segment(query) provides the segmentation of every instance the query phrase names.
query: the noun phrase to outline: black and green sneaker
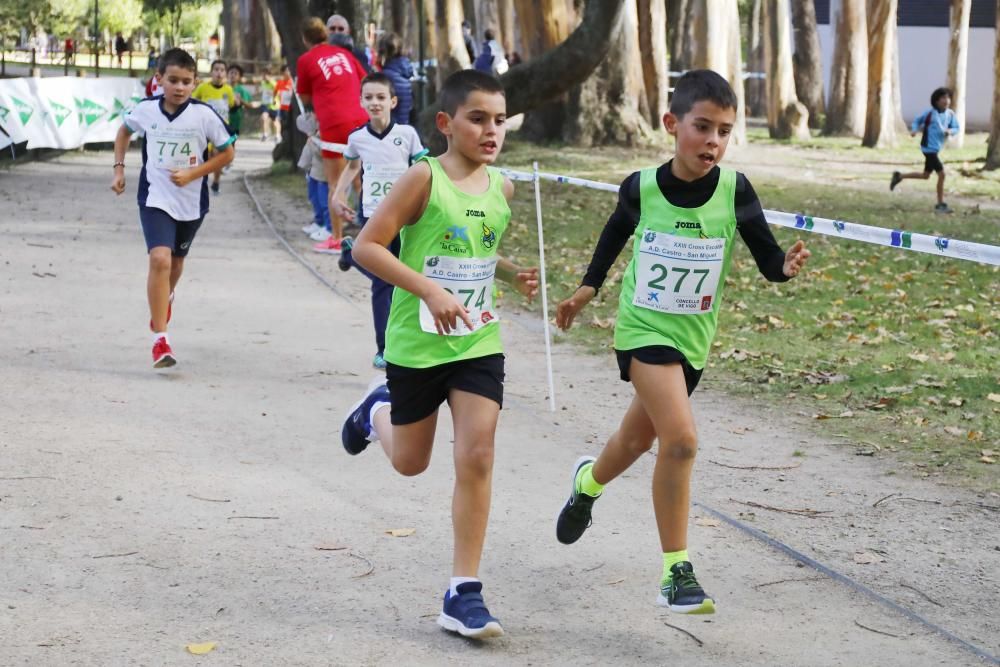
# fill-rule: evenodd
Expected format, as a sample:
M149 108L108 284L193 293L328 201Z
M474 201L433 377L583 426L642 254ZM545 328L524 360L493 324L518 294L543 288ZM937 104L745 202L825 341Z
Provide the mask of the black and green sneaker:
M592 456L582 456L575 462L572 480L571 493L568 500L562 509L557 520L557 540L564 544L572 544L578 540L592 523L591 513L593 502L601 496L589 496L578 489L577 479L582 468L588 464L592 465L596 459Z
M683 561L673 565L670 569L671 577L668 581L662 583L657 600L659 606L667 607L675 613L688 614L713 614L715 610L714 600L706 594L696 579L691 562Z

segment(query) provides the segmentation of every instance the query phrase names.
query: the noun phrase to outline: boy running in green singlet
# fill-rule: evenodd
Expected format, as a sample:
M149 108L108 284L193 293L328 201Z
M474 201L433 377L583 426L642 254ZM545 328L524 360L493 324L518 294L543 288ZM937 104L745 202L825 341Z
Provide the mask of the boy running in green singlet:
M452 576L438 624L470 638L502 636L503 628L484 603L478 573L490 507L495 433L503 395L504 361L493 297L494 277L507 281L530 299L537 292L538 269L521 269L496 253L509 221L513 184L492 167L505 139L506 107L503 88L495 78L470 69L451 74L442 88L436 126L448 139L448 150L438 158L422 158L399 178L364 227L352 249L353 260L395 287L386 332L386 381L376 381L349 414L342 429L342 443L349 454L356 455L377 439L396 470L409 477L423 472L429 464L440 405L448 401L454 424L454 456L456 477L452 507L454 542ZM397 259L388 248L398 234L402 245Z
M736 116L737 98L726 80L710 70L694 70L679 79L663 122L668 132L676 138L676 155L667 164L633 173L621 185L618 205L603 231L581 287L557 307L557 325L566 330L594 295L630 236L634 253L623 278L614 342L622 380L632 382L636 396L599 456L582 456L574 465L571 493L557 520L557 539L566 545L576 542L590 525L592 507L606 485L625 471L659 440L653 476L653 502L664 562L657 603L679 613L713 614L715 602L698 584L686 549L691 474L697 447L696 429L689 398L700 378L716 329L721 293L729 267L733 243L737 231L749 247L763 276L779 283L797 275L811 253L798 240L786 254L776 244L751 185L744 175L718 166L726 150Z

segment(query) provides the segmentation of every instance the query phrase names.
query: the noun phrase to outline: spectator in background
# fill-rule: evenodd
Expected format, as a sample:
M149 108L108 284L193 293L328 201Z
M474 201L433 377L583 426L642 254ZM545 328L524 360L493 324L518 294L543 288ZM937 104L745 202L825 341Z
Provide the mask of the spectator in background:
M75 46L74 41L72 37L66 37L64 44L64 53L66 62L70 63L74 61Z
M121 68L123 65L123 56L128 47L127 43L121 31L117 31L114 43L114 49L117 56L118 67Z
M409 59L401 54L402 48L402 39L394 33L386 32L378 42L377 55L377 63L381 68L383 73L391 80L397 100L397 106L391 110L391 119L395 124L411 124L411 112L413 108L413 96L411 80L414 73Z
M503 49L495 37L495 32L491 29L487 29L484 33L484 41L482 50L474 62L474 68L479 71L497 76L501 75L509 69L509 64L506 59Z
M509 66L512 67L519 65L524 61L518 52L515 51L511 53L509 60Z
M475 63L476 59L475 45L473 36L472 35L471 26L466 19L462 24L463 39L470 63Z
M371 61L369 55L365 53L365 49L359 49L355 46L348 21L342 15L334 14L327 21L326 26L328 33L328 42L333 45L348 49L363 67L365 75L371 72ZM347 38L346 42L343 37Z

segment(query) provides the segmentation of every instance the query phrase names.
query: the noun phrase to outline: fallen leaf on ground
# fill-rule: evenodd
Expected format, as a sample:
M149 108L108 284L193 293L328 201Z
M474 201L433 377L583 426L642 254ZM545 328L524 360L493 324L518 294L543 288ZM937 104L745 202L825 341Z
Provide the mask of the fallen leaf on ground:
M347 546L334 543L327 544L318 544L314 546L315 550L327 551L331 551L342 550L347 549Z
M998 454L999 453L994 450L990 449L985 449L980 452L982 456L993 457L997 456Z
M960 407L964 404L964 399L956 397L948 400L948 404L953 406Z
M997 460L993 457L985 455L980 457L979 461L983 463L990 464L994 464Z
M988 400L994 402L1000 403L1000 394L994 393L989 393L987 397Z
M853 559L856 564L869 564L885 562L885 559L877 554L870 552L859 552L854 554Z
M957 436L966 436L966 430L957 427L951 426L946 426L943 430L950 435Z
M391 529L386 531L386 533L394 537L406 537L412 535L416 532L414 528L398 528L396 529Z
M205 642L203 643L189 644L186 646L186 650L193 655L204 655L214 650L217 644L216 642Z
M722 523L717 519L705 517L697 517L695 520L695 524L700 526L713 527L719 527Z
M844 418L849 418L854 416L854 415L853 411L849 410L847 410L839 414L839 417Z
M929 356L925 354L921 353L911 353L906 356L910 359L921 363L925 363L929 360Z

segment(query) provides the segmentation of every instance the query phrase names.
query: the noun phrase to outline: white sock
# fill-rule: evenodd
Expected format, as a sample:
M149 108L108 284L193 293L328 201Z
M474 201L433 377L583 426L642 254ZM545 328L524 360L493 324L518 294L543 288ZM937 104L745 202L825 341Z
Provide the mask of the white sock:
M381 401L373 404L369 414L369 424L371 424L371 431L369 435L369 442L376 442L380 439L375 428L375 416L380 409L389 407L391 403L387 402Z
M450 592L452 596L458 596L457 586L463 583L472 582L480 582L479 578L473 577L451 577L450 582Z
M153 333L153 341L154 343L160 339L160 338L164 338L169 345L169 338L167 332L159 332L157 333Z

